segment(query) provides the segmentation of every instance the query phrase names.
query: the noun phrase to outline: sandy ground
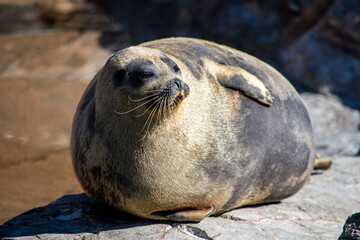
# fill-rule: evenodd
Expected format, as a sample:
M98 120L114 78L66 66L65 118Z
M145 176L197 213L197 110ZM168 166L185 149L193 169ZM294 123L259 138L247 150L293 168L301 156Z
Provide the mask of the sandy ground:
M51 31L29 33L0 35L0 189L0 224L13 217L25 211L48 203L66 194L81 193L82 191L75 177L72 169L69 150L72 119L77 105L82 94L88 83L105 62L111 54L99 46L98 40L99 34L95 32L57 31Z
M66 194L80 193L83 192L77 181L72 169L69 150L63 150L49 154L43 159L32 162L25 162L5 168L0 169L0 199L0 225L7 220L35 207L39 207L45 205L54 200Z

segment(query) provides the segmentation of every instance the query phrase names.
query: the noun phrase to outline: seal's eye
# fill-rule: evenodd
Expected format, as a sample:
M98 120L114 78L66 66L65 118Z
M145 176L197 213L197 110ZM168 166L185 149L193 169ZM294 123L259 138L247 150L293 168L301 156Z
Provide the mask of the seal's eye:
M144 80L149 79L155 76L156 75L152 72L140 72L136 73L136 78L138 78L140 80Z
M127 80L129 84L135 87L140 87L144 84L146 84L152 81L157 79L160 75L159 70L153 62L149 60L133 60L127 65L128 75L129 76Z

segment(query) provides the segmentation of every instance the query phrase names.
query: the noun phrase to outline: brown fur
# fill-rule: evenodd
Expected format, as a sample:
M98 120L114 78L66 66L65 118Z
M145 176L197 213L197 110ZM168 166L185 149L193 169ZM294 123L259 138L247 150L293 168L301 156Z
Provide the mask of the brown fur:
M71 149L74 168L80 183L89 196L116 208L141 217L164 220L191 221L199 221L210 214L219 213L241 206L276 201L294 194L306 183L313 165L314 156L313 139L310 121L298 95L292 86L274 69L255 58L230 48L205 41L183 38L173 38L149 42L126 50L112 56L107 63L94 78L85 92L74 118ZM174 109L168 109L161 105L162 111L147 110L147 105L137 108L143 101L133 101L148 96L148 91L164 88L169 80L175 77L186 83L190 89L190 94L182 99ZM114 72L125 67L133 61L138 62L151 60L158 70L160 77L136 88L125 84L129 77L125 75L125 83L119 87L114 87ZM287 123L299 124L299 130L293 127L288 134L294 142L286 153L287 143L277 143L280 139L275 139L268 151L275 156L285 150L283 160L268 159L262 149L271 140L267 140L260 134L283 136L272 132L270 126L277 121L284 121L283 127L287 128ZM266 117L258 120L265 126L264 131L259 124L259 136L247 135L246 132L254 128L246 119L254 114L251 109ZM176 73L169 70L169 66L159 59L164 54L176 63L182 72ZM305 121L297 122L296 117L287 117L285 109L295 107L304 117ZM237 56L239 64L223 63L226 59ZM252 138L258 139L259 147L246 143ZM287 158L299 150L299 159ZM187 46L200 46L205 49L189 50ZM285 171L288 167L301 169L290 173ZM201 52L203 56L189 55L194 50ZM245 88L237 89L238 79ZM146 131L142 130L147 119L149 123ZM267 116L277 116L282 120L267 118ZM288 106L285 102L294 102L294 106ZM268 111L276 111L271 115ZM239 78L231 81L234 76ZM154 117L150 122L151 113ZM300 150L305 153L301 156Z

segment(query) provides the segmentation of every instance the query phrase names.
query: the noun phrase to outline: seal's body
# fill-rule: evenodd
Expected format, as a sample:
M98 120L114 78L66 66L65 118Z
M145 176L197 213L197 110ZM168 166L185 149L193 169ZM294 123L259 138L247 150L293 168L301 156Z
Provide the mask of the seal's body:
M74 118L71 145L72 161L79 181L89 197L121 210L145 218L182 221L198 221L211 214L217 214L241 206L278 201L294 194L306 183L313 167L315 157L312 128L308 113L296 91L280 73L260 60L236 50L210 42L186 38L169 38L146 43L122 50L113 55L90 83L81 100Z

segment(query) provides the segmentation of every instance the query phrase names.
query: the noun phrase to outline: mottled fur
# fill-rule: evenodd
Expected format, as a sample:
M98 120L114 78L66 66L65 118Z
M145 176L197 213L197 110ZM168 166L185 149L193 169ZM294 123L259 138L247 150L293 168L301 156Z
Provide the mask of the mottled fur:
M81 100L74 118L71 145L72 158L75 171L81 185L90 197L113 207L141 217L156 219L188 221L199 221L216 210L217 214L240 206L278 201L297 192L308 180L315 157L312 128L308 114L298 94L285 78L270 66L255 58L239 51L207 41L185 38L169 38L146 43L123 50L113 55L90 83ZM190 94L173 109L168 109L156 114L146 133L139 134L149 114L145 105L127 114L116 114L136 108L140 103L129 100L145 98L151 91L164 88L170 79L179 79L189 86ZM129 64L142 62L149 65L146 61L152 62L157 76L155 80L138 85L129 80Z

